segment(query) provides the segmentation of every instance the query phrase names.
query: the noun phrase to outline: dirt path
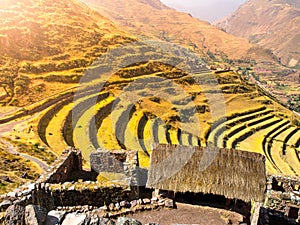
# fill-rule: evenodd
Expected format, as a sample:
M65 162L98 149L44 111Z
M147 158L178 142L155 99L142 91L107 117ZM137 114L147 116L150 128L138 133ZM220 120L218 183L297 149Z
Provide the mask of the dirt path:
M39 165L39 167L43 169L43 170L47 170L49 167L46 163L39 159L35 157L22 153L18 152L16 148L9 142L4 140L0 140L1 142L2 143L7 146L7 151L12 154L17 155L34 162ZM2 137L4 133L11 132L14 128L16 125L21 124L33 118L31 117L28 118L20 121L15 121L8 123L4 124L0 124L0 138Z
M17 148L13 146L10 142L3 140L1 140L1 144L2 143L7 146L7 151L12 154L17 155L34 162L39 165L39 167L43 169L43 170L47 170L49 167L46 163L39 159L35 157L22 153L21 153L16 150Z
M189 205L187 204L177 203L177 209L167 210L168 209L163 210L147 212L143 212L128 216L136 219L144 224L149 223L155 223L163 225L182 224L192 224L196 225L197 224L202 225L206 224L219 225L225 225L230 224L237 225L243 221L243 217L239 214L234 212L221 209L217 209L208 207Z

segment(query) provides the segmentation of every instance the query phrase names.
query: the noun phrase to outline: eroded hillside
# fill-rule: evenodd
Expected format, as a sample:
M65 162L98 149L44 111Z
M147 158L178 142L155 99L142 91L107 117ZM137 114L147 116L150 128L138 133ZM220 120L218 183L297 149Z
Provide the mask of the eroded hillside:
M300 40L300 8L299 1L293 0L274 0L270 1L264 0L251 0L242 5L239 9L230 16L217 23L216 25L222 28L231 34L249 39L251 42L272 50L275 55L279 58L282 63L291 67L299 66Z

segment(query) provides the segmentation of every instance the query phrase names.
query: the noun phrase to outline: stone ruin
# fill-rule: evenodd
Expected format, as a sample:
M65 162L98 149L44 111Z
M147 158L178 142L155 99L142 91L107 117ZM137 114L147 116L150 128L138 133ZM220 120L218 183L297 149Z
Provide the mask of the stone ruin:
M111 219L116 219L136 212L148 210L153 210L166 207L171 208L176 207L173 199L164 196L151 197L152 190L141 191L142 186L146 184L145 180L147 175L142 169L138 167L138 156L136 151L125 151L121 150L115 151L98 150L90 154L90 159L91 171L84 171L82 167L82 156L80 151L72 148L68 148L62 154L48 170L34 183L26 184L19 187L13 191L0 196L0 209L4 216L0 218L0 223L9 224L61 224L65 225L72 224L115 224ZM258 225L268 225L299 224L300 214L300 180L297 178L291 178L279 176L269 176L267 182L267 188L265 202L257 206L259 210L258 221ZM95 180L95 175L103 172L116 173L124 175L124 182L117 181L105 186Z
M139 178L139 173L140 169L139 168L138 155L136 151L130 150L115 150L111 151L98 149L90 154L90 164L92 172L99 174L103 172L106 172L125 175L128 185L132 187L138 187L140 183Z
M286 224L293 225L299 224L300 220L300 194L299 190L300 188L300 179L295 177L273 176L269 176L267 180L267 189L266 194L265 201L263 205L260 210L260 215L259 224L264 225L270 224L279 225Z
M139 171L143 171L138 168L138 157L136 151L112 151L98 150L92 153L90 159L91 171L84 171L82 167L82 156L80 151L73 148L68 148L62 154L44 174L34 183L30 183L19 187L13 191L0 196L0 209L4 216L0 217L0 223L13 225L22 224L44 224L48 225L57 224L61 224L65 225L72 224L115 224L111 219L117 219L124 223L130 219L120 218L132 213L141 211L158 209L166 207L171 208L176 207L173 200L160 197L152 198L143 196L139 190ZM125 177L123 182L117 181L104 186L95 180L93 181L89 179L102 172L122 173ZM151 195L151 190L147 196Z

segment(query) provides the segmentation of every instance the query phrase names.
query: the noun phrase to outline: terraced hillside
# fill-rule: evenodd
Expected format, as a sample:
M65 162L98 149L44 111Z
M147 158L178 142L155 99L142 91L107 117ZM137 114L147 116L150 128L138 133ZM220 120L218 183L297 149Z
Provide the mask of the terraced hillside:
M300 151L298 142L300 137L300 129L290 122L290 118L269 107L264 106L253 110L235 114L226 118L222 118L215 122L207 136L208 144L212 144L215 146L239 149L265 154L267 161L267 168L270 174L278 174L299 175L300 170L299 157Z
M0 49L2 55L0 83L0 99L3 104L20 107L6 108L1 106L0 131L0 147L4 153L0 159L0 163L10 163L17 170L16 160L23 158L21 167L28 173L21 179L17 179L14 173L9 173L0 167L0 176L9 174L14 179L12 184L6 181L0 181L2 189L13 187L16 182L24 182L35 177L55 159L67 146L73 146L82 150L85 164L89 165L89 153L99 148L109 149L133 149L138 151L140 167L148 168L153 144L158 143L180 144L189 146L212 145L258 152L266 155L268 172L274 174L299 175L299 160L300 128L295 125L299 119L289 111L264 95L259 88L245 80L246 78L232 71L211 73L195 51L180 47L170 42L154 41L142 41L121 31L108 20L80 3L71 0L65 1L62 8L59 1L39 1L23 0L21 1L4 1L0 13L6 17L0 17L0 41L4 47ZM39 41L30 42L34 33ZM10 50L20 48L19 53ZM58 51L52 52L52 47ZM18 42L17 37L22 37Z
M190 51L166 43L158 42L151 45L140 42L136 42L112 50L104 54L95 61L86 72L77 89L67 90L61 94L47 99L41 104L32 105L22 111L8 115L0 120L0 124L9 124L13 121L26 121L27 127L15 127L7 136L14 142L36 139L42 146L58 155L66 146L74 146L83 150L83 157L88 165L89 153L99 148L112 149L134 149L139 151L140 166L148 167L153 143L161 143L180 144L192 146L209 145L253 151L266 155L268 172L274 174L299 175L299 162L300 128L295 126L290 119L292 113L262 94L259 89L234 72L211 73L199 58Z

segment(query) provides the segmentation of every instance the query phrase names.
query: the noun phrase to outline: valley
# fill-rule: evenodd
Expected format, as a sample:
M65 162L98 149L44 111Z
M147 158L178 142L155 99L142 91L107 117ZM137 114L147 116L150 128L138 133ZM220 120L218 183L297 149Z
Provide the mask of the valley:
M86 188L89 201L104 189L110 193L114 190L124 191L115 185L127 176L107 171L95 175L90 153L100 153L99 162L114 167L114 162L109 154L115 154L120 158L125 171L132 177L147 174L153 164L151 160L157 144L183 146L187 149L199 148L200 156L202 150L215 149L234 152L234 156L243 160L235 162L233 158L225 162L216 162L234 172L238 169L254 168L250 175L261 182L259 187L248 183L247 178L233 173L232 183L228 184L219 177L216 185L222 184L226 187L239 186L243 197L243 185L254 186L260 192L264 192L267 177L299 179L300 169L300 154L299 77L297 54L280 44L277 49L266 42L278 45L278 41L271 39L254 39L264 37L248 30L248 35L235 34L219 24L223 30L189 15L170 8L157 0L104 1L84 0L45 1L21 0L4 0L0 6L0 193L4 194L36 180L42 173L43 182L37 184L31 191L44 194L59 202L53 194L68 199L70 193L80 193L77 197L86 200L81 188ZM132 166L127 158L130 154L137 162ZM185 161L182 155L176 155L174 161ZM116 192L111 195L119 201L121 197ZM277 5L285 12L286 8L278 1ZM243 154L255 157L247 161ZM62 201L52 207L68 204ZM196 186L205 183L204 177ZM222 196L227 208L228 199ZM291 33L296 33L293 22ZM294 191L300 187L291 185ZM260 175L255 173L260 168ZM138 205L143 205L143 198ZM194 178L188 176L189 182ZM211 194L209 187L206 193ZM290 38L297 39L296 35Z

